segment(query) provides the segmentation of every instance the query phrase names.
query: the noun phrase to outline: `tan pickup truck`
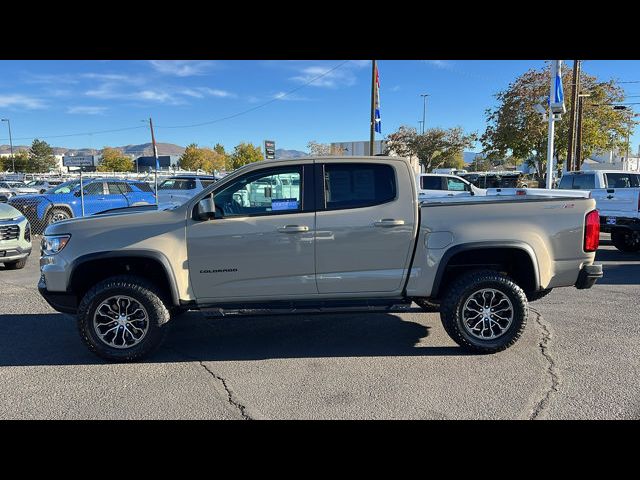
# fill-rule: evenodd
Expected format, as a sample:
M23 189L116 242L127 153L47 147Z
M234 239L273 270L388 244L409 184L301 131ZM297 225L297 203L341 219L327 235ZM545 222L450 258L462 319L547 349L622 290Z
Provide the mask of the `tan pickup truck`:
M389 157L323 157L253 163L223 178L178 207L167 210L112 213L60 222L47 227L42 244L40 292L56 310L76 315L81 337L92 352L114 361L137 361L160 345L171 317L193 308L217 315L365 311L406 311L414 301L425 308L438 308L445 329L458 344L475 352L490 353L507 348L519 338L527 322L528 304L556 287L590 288L602 274L602 266L593 264L599 238L599 221L594 200L577 192L575 197L515 196L440 198L419 202L414 174L407 160ZM261 201L250 200L259 185Z

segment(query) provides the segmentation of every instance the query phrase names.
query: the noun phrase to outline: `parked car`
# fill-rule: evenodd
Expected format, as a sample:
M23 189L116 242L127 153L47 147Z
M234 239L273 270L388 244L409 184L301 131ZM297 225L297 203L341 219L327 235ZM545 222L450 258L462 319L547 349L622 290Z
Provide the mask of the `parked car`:
M181 204L192 198L196 194L219 179L217 177L209 175L180 175L170 177L162 181L158 186L158 195L160 203L171 202Z
M0 204L0 263L3 263L6 269L21 269L25 266L32 249L30 224L23 214L11 206L6 204Z
M80 180L72 180L47 190L44 194L16 196L9 199L9 203L23 213L29 220L37 233L41 233L47 225L72 218L82 216L82 207L80 187ZM135 205L151 204L156 202L154 193L146 183L140 181L116 179L98 179L83 179L84 197L84 210L86 216L96 214L106 210Z
M559 189L570 190L588 190L596 201L597 207L600 213L601 230L610 233L612 242L617 249L627 252L640 252L640 173L616 170L600 170L598 171L586 171L566 172L562 177L559 184Z
M439 301L441 319L448 334L465 349L479 353L492 353L508 348L521 336L527 321L529 300L537 300L556 287L590 288L602 274L602 266L593 263L599 239L599 224L594 200L579 192L572 197L530 199L525 196L499 197L440 197L419 203L415 175L408 160L391 157L314 157L252 163L230 174L172 210L101 216L56 223L47 227L44 237L39 292L55 310L76 315L81 338L92 352L113 361L137 361L159 347L171 318L189 309L200 309L217 315L240 314L368 311L406 311L414 302ZM255 183L271 182L275 175L299 180L300 188L295 198L270 197L270 205L242 205L234 198L237 191L250 191Z
M486 195L486 190L477 187L459 176L446 174L420 174L417 176L418 188L418 198L422 200L435 197L452 196L461 196L465 197L477 195L481 196Z
M0 203L5 203L9 200L8 199L15 195L13 191L13 190L7 188L1 187L0 188Z
M34 180L27 182L27 186L32 188L37 189L40 194L44 193L47 190L57 186L64 182L61 180L55 180L49 179L51 180Z
M0 181L0 188L8 189L14 193L14 195L24 195L35 194L39 193L37 189L27 186L24 182L20 181L6 180L4 181Z

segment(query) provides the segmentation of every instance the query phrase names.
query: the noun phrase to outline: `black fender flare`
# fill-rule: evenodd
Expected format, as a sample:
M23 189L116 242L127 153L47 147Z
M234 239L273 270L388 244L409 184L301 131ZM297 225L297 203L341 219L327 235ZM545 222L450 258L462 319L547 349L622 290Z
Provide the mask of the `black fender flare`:
M534 249L528 244L523 241L509 240L511 241L490 241L472 242L455 245L446 250L439 263L438 267L432 288L431 297L437 296L447 267L449 262L453 256L461 252L472 250L494 249L498 248L517 249L526 252L530 258L534 269L536 290L540 288L540 277L538 261Z
M158 262L163 268L169 282L169 286L171 297L172 306L179 306L180 302L175 275L168 259L164 254L155 250L139 249L131 250L127 249L123 250L95 252L80 256L72 261L70 265L70 272L68 285L72 285L74 273L79 266L90 261L114 258L144 258L151 259Z

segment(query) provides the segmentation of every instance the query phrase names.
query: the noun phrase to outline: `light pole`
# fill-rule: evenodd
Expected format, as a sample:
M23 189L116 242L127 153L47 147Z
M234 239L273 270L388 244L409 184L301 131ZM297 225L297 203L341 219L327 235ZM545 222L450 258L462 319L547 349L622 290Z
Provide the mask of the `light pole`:
M423 123L424 125L424 121L422 120L418 120L418 123L419 127L418 131L421 132L423 131L422 128Z
M10 152L12 159L12 168L14 174L15 172L15 159L13 155L12 136L10 124L10 120L7 118L2 118L0 121L7 122L8 126L9 136L10 148Z
M425 127L426 107L426 101L428 96L430 96L430 94L420 94L421 97L423 97L423 111L422 128L422 132L424 135Z
M584 103L583 98L590 97L590 94L584 94L580 93L577 95L578 99L577 121L576 134L575 153L574 157L576 169L574 170L579 171L581 168L583 159L582 158L582 136L583 113Z

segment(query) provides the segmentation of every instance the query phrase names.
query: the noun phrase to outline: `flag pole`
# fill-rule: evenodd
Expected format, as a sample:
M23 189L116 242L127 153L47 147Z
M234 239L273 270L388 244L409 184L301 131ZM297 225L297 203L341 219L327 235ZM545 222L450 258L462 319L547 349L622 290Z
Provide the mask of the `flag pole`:
M155 139L152 121L151 116L149 119L152 141L153 149L155 161L155 168L154 181L155 193L156 205L158 205L158 184L157 177L159 165L158 154Z
M375 126L375 99L376 77L376 60L372 60L372 72L371 95L371 107L370 130L370 134L369 155L372 156L374 155Z

